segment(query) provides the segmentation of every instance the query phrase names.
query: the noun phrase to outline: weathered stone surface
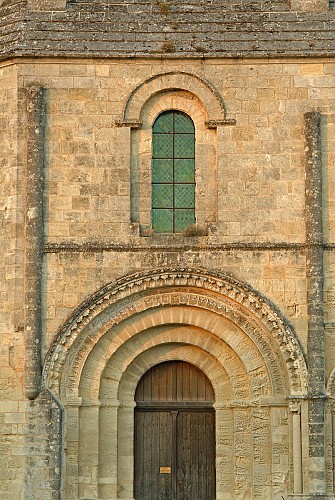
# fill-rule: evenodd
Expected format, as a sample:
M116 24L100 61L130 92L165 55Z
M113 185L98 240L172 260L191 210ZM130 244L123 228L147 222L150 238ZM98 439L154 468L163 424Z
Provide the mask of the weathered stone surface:
M163 56L173 58L186 56L195 58L224 56L229 57L276 57L310 55L321 56L334 55L334 14L326 0L280 1L260 0L232 2L226 0L182 2L169 1L159 2L147 0L135 3L131 1L116 2L86 1L45 0L31 3L20 2L2 3L0 13L3 29L0 39L0 55L4 58L13 55L73 56L120 57L128 55L155 58Z
M36 499L133 498L134 393L138 379L155 363L176 359L192 363L205 372L215 389L217 498L221 500L266 500L332 498L334 490L335 382L335 223L334 12L326 2L190 0L186 2L137 0L0 2L0 144L0 246L0 498L13 500ZM151 175L152 123L162 111L176 108L192 117L196 132L196 226L184 234L155 234L151 226Z

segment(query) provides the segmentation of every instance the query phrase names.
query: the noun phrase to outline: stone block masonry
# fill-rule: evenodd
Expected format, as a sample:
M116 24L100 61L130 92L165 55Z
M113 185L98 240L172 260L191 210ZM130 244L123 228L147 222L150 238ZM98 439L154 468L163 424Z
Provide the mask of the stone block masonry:
M208 377L215 391L217 500L333 499L335 488L334 474L335 314L335 183L334 12L326 2L290 0L241 2L192 0L187 2L62 0L0 1L0 476L0 500L68 500L133 498L134 458L134 395L138 381L154 364L174 360L192 363ZM159 113L173 109L187 114L195 125L195 226L180 234L154 233L151 224L151 186L152 126Z
M240 57L270 57L331 56L333 49L333 28L334 12L330 7L327 0L283 0L277 1L261 0L242 2L231 2L226 0L183 2L158 2L149 0L138 2L89 2L57 0L40 0L36 2L1 2L0 7L0 17L3 21L3 31L0 40L0 53L4 59L15 54L22 55L86 57L143 57L151 59L159 58Z

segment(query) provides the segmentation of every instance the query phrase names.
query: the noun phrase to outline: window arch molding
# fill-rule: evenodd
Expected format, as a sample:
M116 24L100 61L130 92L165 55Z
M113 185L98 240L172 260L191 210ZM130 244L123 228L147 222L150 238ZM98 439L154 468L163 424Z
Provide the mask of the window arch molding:
M187 90L173 89L167 89L161 92L155 92L145 103L140 112L141 127L132 130L131 173L131 222L139 225L141 236L148 236L153 233L152 222L152 127L159 115L168 111L178 111L190 117L195 127L195 216L197 229L202 234L207 233L207 227L217 221L217 190L216 186L217 176L216 146L217 138L216 130L207 128L208 113L202 101L193 93Z
M166 91L167 89L174 90L187 90L192 89L193 94L197 96L201 101L206 109L207 114L207 118L210 122L217 121L226 121L226 111L223 99L214 87L207 81L192 73L177 71L165 72L154 75L142 82L132 91L127 100L124 107L122 119L120 122L126 123L127 121L134 122L142 120L140 116L146 102L156 94Z

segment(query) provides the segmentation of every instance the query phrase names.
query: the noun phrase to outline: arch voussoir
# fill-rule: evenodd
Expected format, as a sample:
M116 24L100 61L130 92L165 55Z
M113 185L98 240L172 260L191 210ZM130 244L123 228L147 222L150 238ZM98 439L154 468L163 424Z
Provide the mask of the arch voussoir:
M303 353L293 331L271 304L249 287L228 276L218 273L211 273L198 269L169 269L139 273L125 278L98 291L62 328L46 359L44 373L45 384L56 395L60 393L61 376L64 371L71 374L73 380L79 382L81 371L91 350L108 331L122 329L121 337L115 336L115 343L122 343L134 333L134 326L127 319L139 316L141 323L141 331L158 324L168 324L186 321L192 316L191 324L203 328L220 323L220 318L225 318L245 332L270 365L274 365L279 352L281 364L285 368L291 393L303 394L306 389L307 371ZM203 316L200 311L210 311L215 315L215 319ZM157 314L161 318L157 323ZM219 325L212 330L219 330ZM205 327L203 321L209 322Z

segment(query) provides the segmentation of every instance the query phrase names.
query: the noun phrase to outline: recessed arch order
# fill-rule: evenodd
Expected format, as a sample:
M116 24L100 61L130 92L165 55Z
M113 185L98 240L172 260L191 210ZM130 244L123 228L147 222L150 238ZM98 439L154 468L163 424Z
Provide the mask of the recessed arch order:
M63 437L64 454L63 481L64 497L81 499L89 497L115 499L122 498L133 499L134 479L134 419L135 393L138 382L149 369L162 362L180 360L192 364L204 373L212 384L215 396L214 408L216 413L216 475L226 479L216 483L217 499L223 499L228 491L234 496L234 439L245 444L244 459L251 472L253 466L252 453L262 454L262 460L269 464L272 446L278 451L278 444L258 447L257 440L264 438L268 443L272 442L271 418L278 422L287 422L288 395L300 397L306 394L307 369L301 348L292 329L272 304L250 287L224 274L203 269L154 269L124 277L100 289L76 310L60 330L45 360L43 379L46 387L65 410ZM289 469L284 472L280 463L272 462L270 474L275 478L279 477L288 489ZM264 428L261 436L244 431L246 422L255 422L255 430L261 424ZM243 489L251 495L250 473L241 478ZM288 437L289 429L286 424L281 430L284 444ZM287 449L285 445L279 452L288 465Z
M44 383L56 398L77 395L81 377L86 363L92 363L90 356L94 349L102 350L96 357L101 374L110 357L134 336L134 345L139 343L139 333L166 325L189 325L207 332L207 342L215 345L219 342L235 352L244 365L249 362L251 366L255 359L263 359L272 387L286 386L287 395L306 394L307 370L302 350L292 329L271 304L251 288L224 274L198 269L163 269L148 271L128 276L104 287L83 304L69 319L59 332L46 358L44 370ZM246 345L250 346L250 353L246 351ZM198 342L194 334L194 346Z

